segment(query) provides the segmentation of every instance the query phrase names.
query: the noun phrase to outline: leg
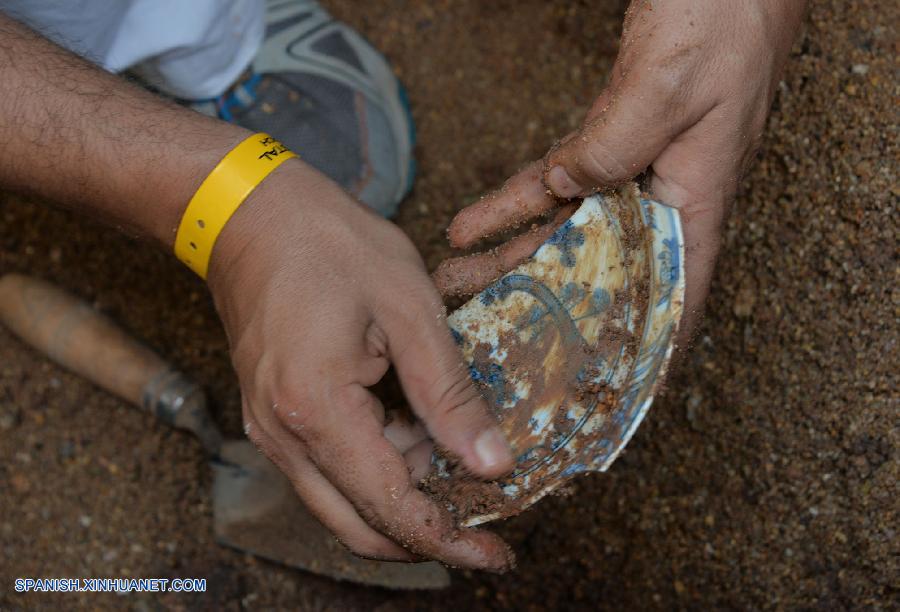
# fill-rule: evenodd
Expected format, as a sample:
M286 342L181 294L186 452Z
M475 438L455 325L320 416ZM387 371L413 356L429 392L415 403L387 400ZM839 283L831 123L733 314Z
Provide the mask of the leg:
M411 186L414 173L413 147L414 127L403 90L384 57L357 33L346 25L336 21L313 0L268 0L265 39L250 68L234 86L217 98L194 104L197 109L251 129L272 133L308 162L334 180L350 193L384 216L391 216Z
M100 0L84 0L77 9L44 0L0 0L0 9L112 72L129 71L158 91L187 103L201 112L276 136L307 161L382 216L391 216L412 185L414 128L404 93L384 57L350 27L335 20L313 0L137 0L110 3Z

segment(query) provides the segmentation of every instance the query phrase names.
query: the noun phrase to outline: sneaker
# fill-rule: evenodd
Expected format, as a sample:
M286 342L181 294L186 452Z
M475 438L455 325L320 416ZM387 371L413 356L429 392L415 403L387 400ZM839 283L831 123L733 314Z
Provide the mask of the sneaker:
M313 0L267 0L265 40L246 74L219 98L190 104L197 110L253 130L271 133L308 163L334 180L347 191L383 216L392 216L412 185L415 168L412 152L416 135L405 92L383 56L350 27L334 19Z

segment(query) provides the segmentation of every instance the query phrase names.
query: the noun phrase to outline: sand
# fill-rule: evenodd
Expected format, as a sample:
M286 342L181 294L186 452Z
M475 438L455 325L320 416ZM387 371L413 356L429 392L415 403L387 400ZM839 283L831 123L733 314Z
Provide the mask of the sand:
M414 609L583 609L896 607L900 575L897 388L898 316L898 155L896 62L900 10L893 3L814 1L779 92L758 159L741 188L698 341L625 453L608 474L576 480L572 497L543 500L537 508L499 526L518 554L518 570L503 577L455 571L452 589L438 594L395 593L341 585L217 547L211 539L210 477L198 442L169 430L53 366L0 330L0 607L185 608ZM386 51L407 85L419 127L419 182L399 217L432 268L449 254L443 232L454 212L543 152L555 138L577 125L603 81L614 56L622 3L469 0L363 3L344 0L326 3ZM225 340L203 286L171 257L68 213L5 196L0 202L0 269L42 275L88 298L210 389L217 420L235 437L241 432L238 390L228 364ZM206 595L67 595L27 597L11 592L15 576L206 576L210 588Z

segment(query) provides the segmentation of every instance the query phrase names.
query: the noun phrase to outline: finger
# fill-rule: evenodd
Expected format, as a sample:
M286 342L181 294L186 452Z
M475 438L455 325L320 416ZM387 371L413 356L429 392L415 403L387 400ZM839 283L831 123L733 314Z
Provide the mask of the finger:
M718 108L674 141L654 162L651 188L653 197L659 201L679 209L683 228L685 251L685 303L679 343L683 347L702 314L702 307L707 295L721 241L721 229L725 214L735 194L747 145L741 135L741 129Z
M395 418L384 428L384 435L403 456L408 468L412 482L416 483L426 476L431 467L431 456L433 449L433 443L428 436L427 432L419 420L412 424L403 419Z
M427 432L421 422L409 423L402 419L394 418L384 429L384 437L388 439L395 447L399 453L403 454L421 442L428 439Z
M512 453L486 403L470 379L468 370L462 361L460 351L452 339L438 291L429 283L404 300L396 300L396 291L391 291L382 305L379 323L387 334L389 354L397 372L404 391L414 411L424 423L432 438L458 456L473 473L485 478L495 478L509 472L514 465Z
M383 436L383 428L372 416L368 405L373 396L361 385L351 384L336 390L331 398L331 405L308 412L309 416L299 433L318 468L346 499L352 500L358 514L379 532L398 542L405 548L418 555L439 560L452 565L501 571L508 567L511 559L509 549L500 538L487 532L457 528L452 517L413 485L406 463L391 442Z
M516 237L496 248L486 252L444 260L431 276L443 297L472 295L480 291L530 257L577 208L573 205L567 205L559 210L550 223L533 228L528 232Z
M268 419L259 420L250 412L245 411L248 437L279 469L287 478L309 512L343 544L359 556L372 559L399 561L420 561L421 559L371 527L361 518L354 507L318 470L309 460L301 442L276 421Z
M513 228L529 220L550 210L558 204L558 199L547 193L547 187L542 183L543 161L536 161L511 178L500 188L459 212L452 221L447 232L450 243L454 248L468 248L480 240L507 229Z
M407 550L366 523L353 506L322 474L313 464L308 462L294 468L295 477L292 482L296 491L312 514L345 546L359 556L371 559L412 562L421 561L421 557Z
M408 450L404 454L404 459L410 471L410 478L413 483L418 483L427 476L431 468L431 459L434 448L433 442L429 439L425 439L420 442Z
M667 103L667 98L645 86L623 86L617 91L608 91L601 95L584 124L575 136L549 152L545 162L545 183L555 195L566 199L587 194L599 188L615 186L632 178L646 169L671 140L686 127L696 121L673 110Z

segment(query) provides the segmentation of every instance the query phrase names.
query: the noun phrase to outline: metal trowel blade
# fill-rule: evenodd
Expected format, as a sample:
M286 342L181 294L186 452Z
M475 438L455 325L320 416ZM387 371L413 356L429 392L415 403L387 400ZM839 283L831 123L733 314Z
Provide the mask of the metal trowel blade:
M250 442L241 440L224 442L219 460L212 461L214 475L213 494L215 532L218 543L273 561L337 579L394 589L440 589L450 585L449 572L436 562L413 564L366 560L355 556L340 544L304 507L288 481L268 459L256 450Z

